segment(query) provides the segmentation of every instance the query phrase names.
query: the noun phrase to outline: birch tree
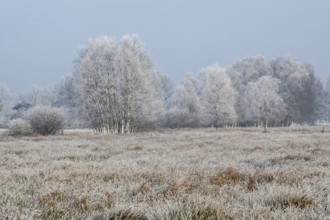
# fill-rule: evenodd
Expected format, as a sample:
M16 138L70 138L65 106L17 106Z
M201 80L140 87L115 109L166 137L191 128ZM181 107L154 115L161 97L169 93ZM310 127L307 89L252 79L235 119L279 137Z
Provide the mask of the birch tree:
M2 84L0 84L0 124L4 125L8 123L10 117L12 112L11 112L14 99L13 95L9 92L9 90L6 85Z
M201 108L202 104L201 101L201 97L203 90L205 86L205 80L203 74L194 75L196 74L187 74L183 80L176 88L174 92L171 96L168 102L167 111L167 125L170 127L201 127L201 115L202 111Z
M205 113L204 116L209 123L213 126L217 128L221 126L226 126L229 124L233 124L237 121L237 116L235 110L235 106L237 94L236 90L232 87L231 80L226 74L225 70L216 65L214 65L202 70L206 77L206 84L203 96L204 109Z
M311 123L317 118L315 118L317 111L316 107L318 104L316 103L317 99L317 82L312 65L304 63L301 63L294 59L289 57L290 58L279 57L271 62L274 77L280 80L279 87L279 93L283 99L287 107L287 113L285 119L289 125L293 122L300 123L307 122Z
M324 118L327 123L330 123L330 78L328 78L326 82L325 91L324 89L323 104L324 102L323 106Z
M89 119L91 124L96 130L104 132L118 132L119 121L118 116L113 113L114 105L116 101L116 97L115 86L117 78L116 77L116 62L118 51L117 45L114 39L104 36L91 40L79 50L78 58L76 62L74 77L74 81L76 96L80 101L83 112ZM114 120L114 116L117 116L117 121ZM113 96L109 94L113 92Z
M75 128L80 127L84 127L88 126L88 122L89 122L88 118L86 118L84 114L81 114L81 110L79 103L79 98L76 96L74 83L74 79L72 75L65 75L67 76L63 77L59 84L56 85L56 96L57 96L56 100L55 107L60 108L64 112L66 128L67 127Z
M45 106L54 107L56 104L58 96L57 95L57 90L55 84L52 84L44 86L39 86L35 85L31 87L32 88L28 90L21 94L20 93L19 101L22 105L22 103L26 103L30 105L31 106Z
M7 88L4 84L0 84L0 112L2 112L6 110L7 107L8 109L8 105L10 102L11 96L8 89Z
M141 122L147 119L150 112L150 106L152 102L153 95L152 80L153 80L151 72L151 63L150 59L144 50L141 43L137 37L138 36L133 36L125 35L120 42L119 61L120 90L121 100L121 133L130 133L134 128L136 122Z
M264 58L265 57L259 56L249 57L242 59L236 61L226 69L227 75L231 78L233 86L238 93L237 99L235 107L237 114L239 122L245 124L248 119L246 115L244 103L244 95L246 87L249 82L256 82L259 78L263 76L272 74L272 68L269 61Z
M151 63L150 59L137 36L124 35L119 42L110 37L105 36L90 40L87 44L82 47L79 52L79 56L76 62L74 77L75 81L75 88L84 111L91 120L92 126L101 132L122 133L130 133L137 128L137 124L147 120L151 113L149 108L153 99L153 93Z
M267 129L269 121L274 121L272 122L280 121L284 118L285 114L285 107L284 103L282 99L278 93L278 85L279 81L275 79L270 76L264 76L259 78L256 82L252 82L248 83L244 99L246 103L245 103L247 115L249 119L255 121L259 124L261 122L264 128L264 132L267 132Z
M168 76L157 72L153 73L153 83L154 91L156 91L152 94L154 95L153 99L152 106L149 106L149 110L153 111L149 113L149 119L152 115L151 121L150 118L149 120L154 127L166 127L166 106L173 91L173 86L171 81Z

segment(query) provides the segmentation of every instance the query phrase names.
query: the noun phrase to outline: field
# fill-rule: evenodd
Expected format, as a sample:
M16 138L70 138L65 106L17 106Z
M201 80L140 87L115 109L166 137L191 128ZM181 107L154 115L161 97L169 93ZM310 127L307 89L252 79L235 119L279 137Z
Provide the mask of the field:
M320 132L321 128L307 128L301 129L283 128L269 129L269 133L262 133L262 129L245 129L205 129L163 130L127 135L104 135L81 131L65 131L63 136L0 137L0 219L179 219L330 219L330 133L328 127L325 133Z

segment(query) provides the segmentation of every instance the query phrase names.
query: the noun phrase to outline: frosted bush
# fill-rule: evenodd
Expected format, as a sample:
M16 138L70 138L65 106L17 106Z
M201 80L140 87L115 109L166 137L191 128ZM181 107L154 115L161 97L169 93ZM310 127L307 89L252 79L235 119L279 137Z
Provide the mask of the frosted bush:
M18 136L23 135L27 135L31 134L31 127L29 123L25 120L21 119L15 119L9 122L9 134L11 135Z
M29 122L33 133L44 135L56 134L59 130L63 129L64 123L64 116L61 110L54 108L42 106L36 106L28 111L27 116Z

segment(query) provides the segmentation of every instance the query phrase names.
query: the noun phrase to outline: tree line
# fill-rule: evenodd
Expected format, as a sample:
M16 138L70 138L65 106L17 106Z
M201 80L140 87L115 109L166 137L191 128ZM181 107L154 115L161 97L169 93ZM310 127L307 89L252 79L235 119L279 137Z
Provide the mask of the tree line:
M35 106L47 106L61 109L65 114L67 127L91 127L99 132L110 133L130 133L135 131L152 129L160 127L169 128L198 127L263 126L266 131L267 126L289 126L293 123L303 123L314 124L317 120L330 121L330 78L325 86L315 74L313 66L308 63L302 63L292 57L280 57L268 60L261 56L251 57L240 59L227 67L212 65L202 69L198 72L186 74L180 83L174 87L171 81L166 75L153 71L152 62L141 41L136 35L125 35L120 40L107 36L103 36L90 40L78 50L78 54L74 62L73 73L63 78L60 83L43 87L33 87L28 91L16 97L10 94L4 85L0 85L0 106L1 124L6 125L13 119L24 118L28 109Z

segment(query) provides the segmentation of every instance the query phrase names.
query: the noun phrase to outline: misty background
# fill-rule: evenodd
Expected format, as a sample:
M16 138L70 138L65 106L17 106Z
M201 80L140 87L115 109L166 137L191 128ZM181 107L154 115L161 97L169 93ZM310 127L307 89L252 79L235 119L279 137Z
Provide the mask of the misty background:
M208 65L216 63L222 66L226 66L241 58L249 56L262 55L269 59L279 56L292 56L303 62L310 62L315 68L316 75L324 81L329 77L330 69L330 47L329 43L330 35L329 23L330 19L330 1L321 0L317 1L298 0L284 1L264 1L260 0L242 1L218 1L214 0L202 1L191 0L171 1L132 0L114 1L103 0L91 1L73 1L56 0L44 1L40 0L18 1L3 0L0 9L0 25L1 29L0 42L0 72L1 82L5 84L14 92L23 92L33 85L43 85L59 82L61 78L73 71L73 62L77 57L76 53L79 47L86 43L88 39L103 35L107 35L119 38L124 34L138 34L152 58L155 70L168 75L177 84L187 72L196 72Z

